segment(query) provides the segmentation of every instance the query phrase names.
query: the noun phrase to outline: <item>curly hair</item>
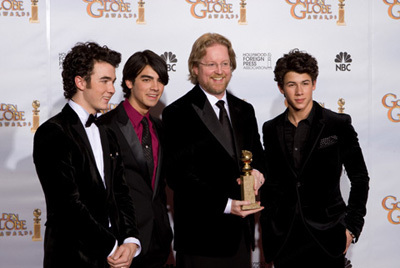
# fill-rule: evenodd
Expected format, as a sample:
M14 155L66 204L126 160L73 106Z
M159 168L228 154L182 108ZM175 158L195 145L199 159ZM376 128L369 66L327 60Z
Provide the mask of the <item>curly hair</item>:
M62 76L63 80L64 96L66 99L70 99L74 96L77 91L77 88L75 84L75 77L79 76L85 79L85 80L90 86L90 79L94 66L94 62L106 62L110 64L116 69L121 61L121 54L117 52L110 49L106 46L101 47L97 43L91 42L87 42L85 43L77 43L68 53L65 58L63 62L63 67Z
M189 76L189 80L194 84L198 83L197 75L193 72L193 67L198 65L202 58L205 56L207 48L215 44L220 44L225 46L228 48L228 52L231 65L231 70L234 71L237 65L236 62L236 56L231 43L227 38L217 33L205 33L196 40L192 47L192 50L188 60Z
M161 82L164 86L167 85L169 80L168 69L166 62L161 57L150 50L146 50L134 53L127 61L124 66L123 71L123 76L121 84L124 94L124 98L129 98L131 94L131 89L128 88L125 82L127 80L131 81L134 84L136 78L142 71L146 66L150 66L158 75Z
M301 74L305 73L309 74L313 82L317 79L319 71L318 70L318 64L316 59L308 53L300 51L297 48L292 50L287 54L286 54L277 61L274 71L275 76L274 80L275 80L281 88L284 84L284 78L286 74L291 71Z

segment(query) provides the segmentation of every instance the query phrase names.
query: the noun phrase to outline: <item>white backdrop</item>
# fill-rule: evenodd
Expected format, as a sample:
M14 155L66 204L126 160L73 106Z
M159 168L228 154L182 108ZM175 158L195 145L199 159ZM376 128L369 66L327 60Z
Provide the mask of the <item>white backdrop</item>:
M400 141L398 132L400 125L400 85L399 80L400 0L344 0L344 25L338 25L340 0L147 0L144 4L144 23L138 21L140 14L138 0L41 0L33 7L33 0L0 0L0 79L0 267L42 267L43 237L46 212L43 194L32 163L33 117L32 101L39 100L40 124L57 113L64 104L60 64L65 54L76 42L94 41L118 51L123 55L121 66L117 71L116 93L112 100L111 108L123 99L120 84L122 66L130 55L139 50L150 49L165 56L170 68L170 81L155 112L160 113L163 108L193 87L188 80L187 60L193 43L204 32L219 32L230 39L236 52L238 64L229 87L234 94L252 103L255 108L259 126L285 109L283 99L273 80L273 70L276 60L293 48L304 50L315 56L319 62L320 72L314 98L327 108L337 111L339 98L345 99L344 112L352 116L369 169L371 181L365 228L358 243L352 246L347 256L354 267L376 267L399 268L398 254L400 231L400 182L398 178L398 160L400 156ZM41 209L40 238L34 240L34 219L33 210ZM254 267L264 267L262 255L257 249L254 254ZM246 24L240 24L240 2L245 2ZM344 174L343 188L346 195L349 187Z

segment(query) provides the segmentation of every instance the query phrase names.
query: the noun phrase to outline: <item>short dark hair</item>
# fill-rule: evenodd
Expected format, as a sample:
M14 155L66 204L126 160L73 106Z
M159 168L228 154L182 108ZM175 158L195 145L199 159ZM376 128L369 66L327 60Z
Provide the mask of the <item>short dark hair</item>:
M275 76L274 80L277 82L280 87L283 87L284 81L285 74L291 71L302 74L305 73L309 74L313 82L317 79L319 71L318 70L318 64L316 59L311 55L296 48L292 50L287 54L286 54L277 61L274 71Z
M68 53L65 58L63 62L63 68L62 75L63 81L64 95L66 99L70 99L74 96L77 91L75 83L75 77L80 76L85 79L85 81L90 85L90 77L92 73L94 66L94 62L105 62L110 64L116 69L121 61L121 54L115 51L110 49L106 46L100 46L94 42L87 42L85 43L77 43Z
M136 78L142 71L146 66L150 66L158 75L160 80L163 85L167 85L169 80L167 65L165 61L161 57L150 50L146 50L134 53L127 61L124 66L123 71L123 76L122 80L121 85L123 89L124 95L125 98L129 98L131 94L131 89L129 89L125 83L126 79L130 81L134 84Z

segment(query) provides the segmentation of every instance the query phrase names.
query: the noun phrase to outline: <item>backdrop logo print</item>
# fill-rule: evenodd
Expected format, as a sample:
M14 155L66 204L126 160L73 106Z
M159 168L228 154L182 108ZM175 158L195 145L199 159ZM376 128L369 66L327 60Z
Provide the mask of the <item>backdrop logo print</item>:
M336 66L336 71L351 71L350 66L352 62L351 55L346 52L340 52L340 53L336 55L336 57L334 61L337 63Z
M389 6L388 9L388 13L389 17L393 19L398 20L400 19L400 0L383 0L384 3Z
M128 19L132 18L136 18L137 15L132 13L130 3L126 3L125 0L82 0L83 2L87 3L86 11L90 17L97 18L124 18Z
M18 214L12 213L3 213L1 214L0 223L0 237L10 237L23 236L32 235L32 231L28 231L26 225L26 220L24 220L20 219Z
M393 224L400 224L400 201L397 201L396 197L392 196L386 196L382 201L382 205L384 209L388 211L388 215L387 216L389 222Z
M395 112L400 112L400 101L395 94L389 93L385 95L384 95L382 99L382 103L384 107L388 109L388 113L387 116L390 121L395 123L400 122L400 113L395 114L397 113Z
M26 11L25 10L24 6L24 2L19 0L0 0L0 16L5 17L29 17L30 13Z
M176 64L178 61L176 57L176 55L171 52L165 52L159 56L161 56L161 57L167 64L168 71L176 72Z
M17 105L13 104L0 103L0 127L20 127L31 126L31 122L25 122L25 112L23 111L18 111Z
M311 20L336 20L338 16L332 12L332 5L326 4L326 0L285 0L291 6L290 13L292 17L298 20L308 19Z
M225 0L187 0L185 1L191 5L190 11L192 16L197 19L202 19L206 18L211 19L239 19L239 14L234 14L233 9L233 5L229 3Z
M243 69L248 70L261 70L272 69L272 64L271 60L272 54L270 53L243 53Z

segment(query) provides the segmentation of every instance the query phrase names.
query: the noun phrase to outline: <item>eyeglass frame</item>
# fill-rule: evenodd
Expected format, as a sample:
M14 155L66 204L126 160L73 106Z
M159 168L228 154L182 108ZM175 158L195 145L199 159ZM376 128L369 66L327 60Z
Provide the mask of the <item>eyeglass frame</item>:
M218 63L213 62L207 63L198 62L198 64L202 65L209 69L215 70L218 69L219 65L223 70L231 69L232 67L232 65L230 61L226 61L228 62L223 62L218 64Z

